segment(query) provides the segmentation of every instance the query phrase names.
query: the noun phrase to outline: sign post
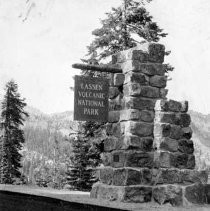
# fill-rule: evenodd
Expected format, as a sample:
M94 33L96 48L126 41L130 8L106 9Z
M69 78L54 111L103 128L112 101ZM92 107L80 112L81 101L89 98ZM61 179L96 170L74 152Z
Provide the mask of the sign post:
M107 122L108 120L108 104L109 84L108 79L94 77L80 76L75 76L75 80L74 101L74 120L83 121L88 121Z

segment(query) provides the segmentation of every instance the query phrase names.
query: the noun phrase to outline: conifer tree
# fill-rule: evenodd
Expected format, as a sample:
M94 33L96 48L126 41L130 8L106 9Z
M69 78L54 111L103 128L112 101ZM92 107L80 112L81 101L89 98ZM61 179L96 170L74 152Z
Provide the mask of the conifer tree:
M167 33L164 33L162 29L153 21L153 17L148 13L144 6L143 1L123 0L122 5L116 8L112 8L111 12L106 13L106 18L101 21L101 27L94 30L92 33L94 35L94 39L87 48L89 57L88 60L83 60L86 62L98 62L102 59L113 54L126 49L136 46L136 44L142 41L158 42L161 37L167 36ZM150 2L150 0L146 2Z
M92 136L93 138L93 133L95 129L95 123L85 122L82 127L84 131L82 132L78 132L78 133L75 137L71 138L72 149L72 155L69 160L67 164L68 169L67 170L66 174L67 178L67 184L68 184L74 189L84 191L89 191L91 188L93 183L97 181L97 179L95 169L99 164L100 162L100 154L101 150L100 150L98 145L91 140Z
M29 115L23 110L26 104L18 92L18 87L16 83L12 80L6 84L5 90L6 92L3 99L1 107L1 123L0 128L2 135L0 142L0 155L1 153L0 162L0 183L12 184L16 179L21 177L21 174L19 170L21 166L21 156L20 151L24 142L24 133L21 127L24 121L24 117L26 117Z
M87 48L87 53L86 55L87 59L82 59L82 61L89 64L93 64L97 65L105 58L113 54L129 48L135 47L138 43L147 42L158 42L162 38L167 36L167 33L163 32L163 31L153 19L153 18L145 8L145 4L150 2L153 0L122 0L122 4L116 8L112 7L111 12L106 12L106 18L101 21L101 27L96 29L92 31L94 38L93 40ZM164 64L166 72L173 71L174 68L169 64ZM85 74L92 75L101 75L97 73L95 74L89 71L85 71ZM170 55L170 51L166 51L166 55ZM102 74L103 78L104 74Z

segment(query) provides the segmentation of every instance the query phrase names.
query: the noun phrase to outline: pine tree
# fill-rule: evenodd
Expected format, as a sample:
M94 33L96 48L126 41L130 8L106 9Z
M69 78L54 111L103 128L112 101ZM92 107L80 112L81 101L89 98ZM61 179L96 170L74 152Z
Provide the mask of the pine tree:
M162 38L167 36L167 33L164 33L163 31L153 19L153 18L145 8L145 2L151 2L152 0L139 1L131 0L122 0L122 5L116 8L112 8L111 12L106 13L106 18L101 21L101 27L94 30L92 33L94 36L93 40L87 48L87 53L86 55L87 59L80 59L85 63L97 65L105 58L113 54L129 48L135 47L139 43L146 42L158 42ZM105 74L94 73L89 71L85 71L84 73L93 76L100 76L104 77ZM164 64L166 72L173 71L174 68L169 64ZM170 51L166 51L166 55L170 55Z
M83 126L82 126L84 131L79 133L74 137L71 139L72 149L72 155L69 160L67 164L67 168L68 168L66 173L67 177L67 183L74 189L84 191L88 191L91 189L93 182L94 184L97 180L95 169L99 164L100 162L100 153L99 146L95 143L92 142L91 137L93 137L93 132L96 126L92 126L96 123L85 122Z
M123 50L136 46L136 44L142 41L158 42L161 37L167 36L167 33L164 33L162 29L153 21L153 17L148 13L143 4L142 1L127 0L123 0L122 6L116 8L112 8L111 12L106 13L107 18L101 21L101 28L95 29L92 33L95 37L91 44L87 47L89 56L88 60L82 60L89 63L93 63L97 64L100 60L106 57Z
M6 84L5 90L6 92L2 103L1 120L1 127L0 127L2 135L0 142L0 151L1 155L0 160L0 183L12 184L16 179L21 177L21 174L19 170L21 166L21 154L19 153L25 140L24 139L24 134L21 128L23 124L25 116L29 115L23 110L26 104L18 92L18 87L16 83L12 80Z

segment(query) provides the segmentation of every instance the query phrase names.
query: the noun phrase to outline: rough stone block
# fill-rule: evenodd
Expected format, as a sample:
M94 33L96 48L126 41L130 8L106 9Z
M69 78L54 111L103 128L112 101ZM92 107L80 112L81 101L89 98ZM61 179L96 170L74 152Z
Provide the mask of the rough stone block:
M153 166L153 160L154 156L152 152L140 152L136 151L132 152L132 151L128 153L127 156L125 164L126 167L145 167L152 168Z
M190 203L197 204L205 204L206 202L205 188L204 185L200 184L194 184L192 185L191 185L184 187L185 190L184 193L185 200L186 198L189 203L189 204L187 204L188 206Z
M125 125L125 134L128 133L135 135L141 136L144 137L149 136L153 134L153 125L152 123L138 122L131 121L127 121Z
M146 52L139 50L138 50L134 49L136 50L131 50L128 55L128 58L126 59L137 60L143 63L148 61L148 54Z
M109 111L118 110L122 109L122 96L119 94L116 98L112 99L109 99Z
M120 93L119 89L116 87L110 87L109 90L109 99L113 99L119 95Z
M194 155L190 154L188 154L177 152L172 153L168 152L160 152L159 161L159 163L160 167L165 168L172 168L187 169L194 169L195 165L195 159Z
M194 151L194 145L192 140L185 139L181 139L180 141L179 139L179 144L178 149L180 152L188 154L192 154Z
M182 113L168 112L156 111L155 116L155 122L167 123L171 124L180 125L182 127L188 127L190 124L191 120L190 115L186 113Z
M94 198L111 201L122 201L124 196L124 188L119 186L113 186L97 183L95 183L91 191L90 196L92 198Z
M124 84L131 83L139 83L141 85L148 85L149 81L149 77L144 74L141 73L129 72L126 74L125 75L125 79Z
M133 135L125 135L122 137L123 141L123 149L130 149L141 148L142 146L142 144L139 136Z
M182 103L181 112L187 112L188 110L189 105L188 107L188 101L183 101L182 100L181 105Z
M164 137L168 137L172 139L176 139L177 140L184 137L183 135L183 131L181 127L179 126L166 123L155 123L154 130L155 137L160 138Z
M125 103L125 109L131 109L148 110L153 110L155 105L156 100L146 98L132 97L124 97Z
M170 100L166 103L168 103L168 109L169 111L180 112L182 107L182 106L181 102L179 102L174 100Z
M166 87L167 77L165 76L160 76L156 75L151 77L150 78L149 84L152 86L161 88L165 88Z
M113 168L103 168L99 169L99 176L100 182L104 183L105 184L111 185L112 184L113 176Z
M155 122L154 129L154 134L155 138L159 138L166 137L170 136L171 130L171 125L166 123L161 123Z
M126 56L126 60L123 61L130 60L136 60L143 63L148 61L148 53L141 50L140 50L133 48L134 49L130 49L126 50L129 51L125 53L127 53Z
M142 179L141 184L146 185L152 185L152 181L153 175L152 169L146 168L142 168L141 171Z
M125 79L125 75L122 73L118 73L114 74L114 86L119 86L123 85Z
M133 185L137 185L141 184L141 177L142 179L141 172L139 170L126 168L121 168L123 169L116 169L114 170L113 179L113 185L120 186Z
M184 127L188 127L189 126L191 122L191 118L189 114L185 113L180 113L182 114L178 114L177 117L178 121L179 119L178 123L179 121L180 126Z
M163 45L156 43L147 42L143 44L139 44L134 48L132 49L135 49L148 53L149 57L148 55L148 59L151 63L152 62L162 63L164 60L165 53L165 49L164 45Z
M159 112L159 111L155 113L155 122L166 123L170 124L174 124L177 123L177 118L175 113L173 112Z
M140 115L140 111L136 109L128 109L126 110L121 110L120 113L120 121L135 120L139 120Z
M104 200L113 201L130 202L139 203L150 202L152 197L152 188L148 186L142 186L138 185L134 186L124 186L126 187L121 186L117 186L107 185L99 183L95 183L91 191L90 196L91 198L95 198Z
M124 96L140 96L141 91L141 87L139 83L129 83L125 85L124 84L123 90Z
M192 131L193 132L191 128L189 127L184 127L186 128L182 128L182 137L187 139L191 139L192 135Z
M143 63L148 61L148 53L146 52L144 52L140 50L134 49L136 48L130 48L132 49L125 50L120 52L113 55L112 56L112 64L121 63L122 63L128 60L136 60L140 62L144 62Z
M105 166L110 166L112 163L112 157L111 153L101 153L101 158L102 162L104 165Z
M166 73L165 72L163 65L161 64L155 63L157 64L148 63L144 63L146 64L141 64L139 69L140 71L141 72L149 76L159 75L162 76Z
M121 125L118 121L118 123L107 123L106 126L106 134L109 135L117 137L121 137L122 131L121 132L122 127L121 129Z
M162 64L154 63L142 63L137 60L129 60L123 63L119 63L119 67L122 69L123 73L133 72L138 73L142 73L149 76L159 75L162 76L165 74L165 70L163 65Z
M107 137L104 141L104 150L105 152L109 152L117 149L121 149L122 147L122 143L121 139L113 136L111 136Z
M161 168L159 169L153 169L153 176L152 181L153 179L153 185L164 184L169 184L182 183L182 175L183 175L181 170L172 168L171 169L167 169Z
M178 140L169 138L170 137L165 137L161 138L155 138L155 146L158 146L156 147L166 151L173 152L179 152L177 151L188 154L192 154L194 152L194 148L193 143L191 140L183 139Z
M117 122L120 120L120 111L109 111L108 116L108 122L112 123Z
M135 149L135 148L140 150L143 151L152 151L153 141L153 137L141 137L134 135L126 135L124 136L123 137L123 143L124 143L123 145L124 149Z
M186 113L188 109L188 102L186 101L181 102L172 100L160 99L162 100L157 100L155 107L155 110L158 111L162 111L169 112L167 111L177 112L181 112Z
M154 43L146 43L142 45L137 45L139 46L135 47L146 52L148 52L149 56L149 61L152 62L162 63L164 62L165 50L165 46L160 44Z
M122 70L124 74L125 74L131 71L134 72L139 72L140 74L141 70L141 65L142 63L137 60L127 60L126 62L120 63L119 62L119 66Z
M127 182L127 172L125 168L117 168L119 169L115 169L113 175L113 185L120 186L125 186Z
M155 115L154 111L142 110L140 113L140 120L146 122L153 122L154 120Z
M155 137L161 138L162 137L168 137L172 139L177 139L177 140L183 137L183 132L181 127L176 125L172 125L167 123L155 123L154 130Z
M119 168L124 167L126 160L126 153L123 151L113 151L112 154L112 161L111 166L117 168Z
M197 183L206 184L208 179L208 173L205 171L200 171L188 169L179 169L171 168L167 169L162 168L158 169L153 169L153 185L164 184L185 184L183 185Z
M160 144L159 148L162 150L168 151L171 152L177 152L178 150L178 148L179 144L177 140L169 138L170 137L168 137L160 139Z
M142 203L146 202L150 202L152 197L152 188L148 186L136 186L138 187L132 186L129 186L125 187L125 193L123 201L126 202Z
M168 89L160 88L160 98L166 99L166 97L168 93Z
M162 100L157 100L155 106L155 111L165 111L165 112L169 111L168 106L168 101L167 100L161 99Z
M206 184L208 180L208 172L203 170L204 171L193 170L185 169L183 170L182 171L182 180L184 184L197 183Z
M163 63L165 54L165 49L164 45L153 43L148 42L140 45L138 45L135 47L118 53L113 55L112 58L112 64L120 63L125 61L128 60L137 60L141 62L146 62L148 61L156 63Z
M182 194L183 194L182 189L180 186L176 185L166 185L164 186L158 186L153 188L153 197L155 201L162 205L168 203L169 203L173 206L181 206L183 205L183 201Z
M141 86L140 89L140 96L144 97L155 98L159 98L160 96L160 89L155 87L147 86Z
M170 138L174 139L178 139L177 140L181 138L183 135L183 131L181 127L176 125L171 125L170 134Z

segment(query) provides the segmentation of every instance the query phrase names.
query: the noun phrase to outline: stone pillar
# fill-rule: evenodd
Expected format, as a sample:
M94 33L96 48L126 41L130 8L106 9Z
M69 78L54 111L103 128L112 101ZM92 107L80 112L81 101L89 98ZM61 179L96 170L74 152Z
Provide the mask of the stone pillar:
M155 110L154 133L154 148L156 149L155 164L156 165L153 171L153 183L154 187L153 192L153 197L159 204L170 203L175 206L192 204L190 203L201 204L206 203L206 198L203 184L206 184L208 177L206 172L194 170L195 166L195 162L193 141L191 140L192 132L190 125L190 116L187 112L188 108L188 102L179 102L172 100L159 100L156 104Z
M154 162L153 137L154 119L155 115L154 110L156 100L164 98L168 91L164 89L166 85L166 78L163 63L165 51L164 45L149 43L121 52L113 56L113 63L121 67L124 74L114 74L111 81L110 94L110 103L109 122L107 125L107 133L108 137L104 143L104 152L102 156L104 166L99 171L99 177L100 181L93 186L91 193L91 197L100 199L104 199L113 201L132 202L150 202L152 199L152 174Z
M112 57L113 64L122 68L123 74L113 74L110 81L110 102L109 121L106 126L107 139L104 142L104 153L102 154L103 166L99 170L99 182L93 185L91 196L93 198L115 201L141 203L154 201L160 204L170 203L174 206L178 206L191 203L204 203L205 200L203 184L207 182L207 173L194 170L195 163L193 143L191 139L192 132L190 128L190 116L187 114L188 106L187 102L178 102L171 100L166 100L167 89L165 89L167 80L163 64L165 52L164 46L156 43L146 43L144 44L117 54Z

